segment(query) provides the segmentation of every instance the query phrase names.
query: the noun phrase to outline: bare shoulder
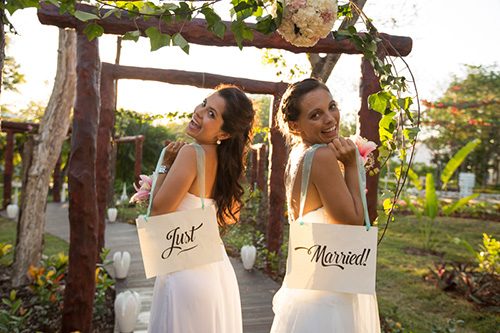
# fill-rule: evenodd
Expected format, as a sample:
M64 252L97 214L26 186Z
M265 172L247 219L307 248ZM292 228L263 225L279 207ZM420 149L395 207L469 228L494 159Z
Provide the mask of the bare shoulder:
M185 144L187 145L182 146L179 151L175 160L175 162L180 162L184 165L189 165L191 162L194 166L196 163L196 152L194 146Z
M313 166L316 165L328 165L331 163L337 163L337 159L334 152L328 147L321 147L317 149L313 158Z
M340 170L338 166L338 161L334 152L328 147L321 147L317 149L317 150L313 158L312 169L312 174L313 180L317 180L322 181L326 179L324 177L330 176L333 173L339 173L340 175Z

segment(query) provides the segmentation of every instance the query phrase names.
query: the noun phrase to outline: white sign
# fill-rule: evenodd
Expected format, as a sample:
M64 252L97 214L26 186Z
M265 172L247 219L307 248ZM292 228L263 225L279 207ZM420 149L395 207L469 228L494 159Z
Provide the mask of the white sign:
M376 259L377 255L377 227L372 227L367 231L365 226L357 226L319 223L307 223L302 225L294 223L290 225L287 271L285 279L287 286L291 288L322 290L337 292L375 294Z
M222 260L221 240L219 234L214 205L203 208L182 211L161 215L148 217L146 221L143 215L136 219L141 251L147 278L204 265Z

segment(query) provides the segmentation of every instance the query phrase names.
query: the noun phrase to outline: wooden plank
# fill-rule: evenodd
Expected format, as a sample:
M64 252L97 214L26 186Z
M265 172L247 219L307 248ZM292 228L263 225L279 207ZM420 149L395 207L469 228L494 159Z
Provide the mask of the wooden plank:
M189 22L175 22L167 24L152 16L146 22L142 18L134 19L128 19L125 11L120 18L111 15L97 22L104 28L104 33L122 35L129 31L140 30L142 35L145 36L145 30L150 27L159 27L163 33L172 35L182 30L182 36L190 43L213 46L237 46L234 36L230 28L230 22L223 22L227 28L222 39L208 31L205 19L194 19ZM295 47L282 38L277 32L267 35L254 31L253 41L243 40L243 46L253 46L259 48L271 48L282 49L297 53L336 53L357 54L361 53L352 42L346 39L337 41L330 36L320 40L314 47ZM38 12L38 16L41 23L65 28L69 27L81 30L85 27L85 23L68 14L60 15L58 7L43 2ZM400 55L405 56L409 54L412 48L412 39L408 37L397 36L381 33L380 37L390 55L395 56ZM88 12L95 12L96 8L92 6L79 4L76 9ZM109 10L101 10L102 16Z

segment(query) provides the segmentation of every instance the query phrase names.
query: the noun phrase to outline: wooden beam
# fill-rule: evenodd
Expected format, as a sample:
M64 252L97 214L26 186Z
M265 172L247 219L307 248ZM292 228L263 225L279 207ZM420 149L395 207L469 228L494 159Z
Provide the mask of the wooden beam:
M125 11L120 18L111 15L98 22L104 28L104 33L122 35L127 32L139 29L144 37L144 31L150 27L159 27L163 33L172 34L182 31L183 37L190 43L214 46L237 46L234 36L230 29L230 22L223 22L227 27L225 36L221 39L207 30L206 21L202 19L194 19L189 22L176 22L168 24L155 18L151 18L145 21L141 18L136 20L128 19ZM296 47L287 42L276 32L269 35L265 35L253 30L254 37L252 41L244 40L243 46L253 46L259 48L271 48L282 49L296 53L338 53L357 54L361 53L352 42L346 39L338 41L330 37L322 39L313 47ZM81 30L87 25L69 14L59 15L59 8L44 2L38 11L38 16L41 24L53 25L63 28L74 28ZM388 35L381 32L380 36L389 51L389 55L395 56L399 55L404 56L408 55L412 48L412 40L408 37ZM96 8L92 6L79 4L76 9L88 12L95 12ZM109 10L101 10L102 15Z
M278 85L284 84L280 82L263 81L213 74L209 73L185 71L168 69L149 68L145 68L108 64L110 63L103 63L103 68L111 68L114 79L130 79L154 81L173 84L194 86L200 88L213 89L222 83L229 84L233 84L243 89L246 93L263 94L274 94Z
M35 123L21 122L15 122L2 120L0 123L0 128L2 132L12 131L17 133L26 132L32 133L38 131L39 124Z

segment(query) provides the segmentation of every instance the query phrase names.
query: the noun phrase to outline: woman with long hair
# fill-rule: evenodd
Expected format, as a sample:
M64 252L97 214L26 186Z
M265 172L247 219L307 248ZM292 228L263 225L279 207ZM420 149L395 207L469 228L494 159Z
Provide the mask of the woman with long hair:
M205 186L207 197L204 205L215 205L219 225L223 226L237 222L242 201L243 189L240 182L244 167L245 154L250 143L254 116L252 101L236 86L220 86L197 106L187 127L186 132L203 150L205 157ZM235 274L222 243L223 261L156 277L148 331L152 333L235 333L242 332L241 305L238 287ZM173 142L168 145L153 196L152 215L159 215L177 211L200 208L201 205L195 146L179 142Z
M356 148L353 142L339 136L340 114L338 107L326 85L315 79L306 79L289 86L282 99L277 118L280 129L291 145L291 149L285 173L289 223L299 223L302 174L305 152L313 153L309 182L306 189L302 189L305 196L305 202L301 223L314 223L362 225L364 214L359 184L356 157ZM380 329L377 302L374 295L339 293L325 291L288 288L286 277L283 285L273 298L273 310L275 314L271 333L379 333ZM318 149L316 144L323 144Z

